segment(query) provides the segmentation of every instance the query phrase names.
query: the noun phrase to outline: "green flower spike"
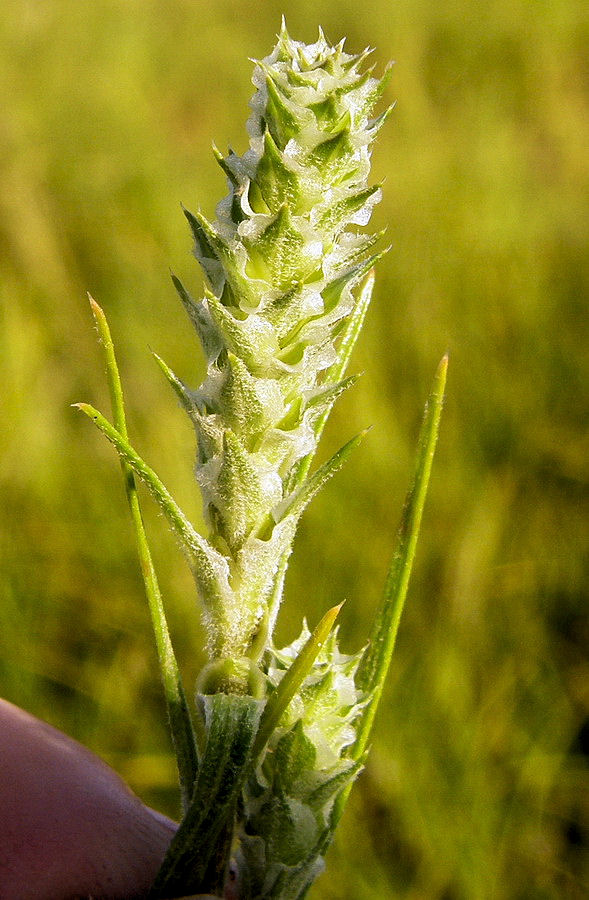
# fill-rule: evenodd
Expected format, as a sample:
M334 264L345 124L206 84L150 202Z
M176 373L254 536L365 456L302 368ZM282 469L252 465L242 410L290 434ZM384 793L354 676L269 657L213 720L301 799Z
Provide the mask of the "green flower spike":
M195 253L211 286L204 300L196 304L175 278L181 298L190 311L208 356L208 377L197 391L189 391L168 373L196 427L198 446L196 475L202 492L212 545L226 557L232 596L222 628L214 615L208 621L210 653L215 658L249 656L260 626L270 638L280 601L275 589L277 563L288 554L303 505L299 500L307 485L296 475L316 449L319 423L348 383L330 376L338 360L337 343L358 303L352 289L370 270L377 257L367 253L374 241L351 227L366 224L381 190L367 186L370 147L380 123L369 116L385 85L357 71L361 60L329 46L322 35L312 47L291 40L283 27L275 52L256 66L253 81L257 88L248 125L250 148L243 157L215 155L228 177L229 194L217 207L217 221L212 225L199 213L185 212L195 240Z
M322 486L338 470L363 435L353 439L311 475L310 468L323 427L335 401L356 380L344 374L371 298L377 236L363 233L381 189L368 183L371 144L390 111L373 118L373 110L389 82L390 68L379 81L362 69L366 55L354 56L328 44L322 32L312 46L292 40L283 25L275 50L255 66L247 153L214 154L228 179L229 195L218 204L216 222L184 210L195 242L194 251L208 282L203 299L196 301L174 275L173 282L200 338L208 366L206 379L196 391L186 386L158 356L157 361L195 427L197 446L196 472L209 532L206 538L196 531L158 478L131 447L127 438L118 373L106 324L98 307L115 409L115 426L86 404L79 404L117 449L125 472L154 621L186 813L151 892L152 899L194 893L224 895L231 877L231 895L248 900L303 897L319 871L351 786L362 766L368 735L390 658L406 591L434 450L445 383L446 359L440 366L422 428L415 481L408 496L395 556L367 654L341 655L333 625L340 607L330 610L311 635L305 624L299 640L279 651L272 639L288 559L301 513ZM133 476L140 477L160 505L183 548L194 573L207 629L209 662L198 679L196 715L191 717L173 655L153 570L145 561L146 547Z

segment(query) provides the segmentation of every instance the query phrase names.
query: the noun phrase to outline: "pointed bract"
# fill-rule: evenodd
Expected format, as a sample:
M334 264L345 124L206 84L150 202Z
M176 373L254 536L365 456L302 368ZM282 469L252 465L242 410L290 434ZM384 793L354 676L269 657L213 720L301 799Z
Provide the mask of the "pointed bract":
M195 302L175 275L173 281L203 344L208 363L207 377L198 390L190 390L160 361L161 368L194 423L198 440L197 473L212 544L227 560L233 609L241 603L242 615L254 629L263 614L272 628L276 615L285 557L291 548L272 537L277 522L296 522L307 503L344 461L356 438L303 485L326 417L340 393L353 382L328 375L337 364L340 340L347 360L357 333L355 287L381 254L367 255L376 237L357 230L367 224L381 193L378 185L369 185L370 147L380 121L369 118L390 77L388 69L382 82L362 69L365 56L345 53L342 42L332 48L321 31L315 44L308 45L292 40L283 24L275 50L255 66L253 81L256 87L248 123L250 146L245 155L213 153L227 177L229 195L217 206L217 220L211 223L199 212L184 211L194 237L195 253L210 286L201 302ZM247 653L246 627L239 631L235 653ZM272 594L272 613L258 611ZM231 641L223 641L223 652L231 652Z

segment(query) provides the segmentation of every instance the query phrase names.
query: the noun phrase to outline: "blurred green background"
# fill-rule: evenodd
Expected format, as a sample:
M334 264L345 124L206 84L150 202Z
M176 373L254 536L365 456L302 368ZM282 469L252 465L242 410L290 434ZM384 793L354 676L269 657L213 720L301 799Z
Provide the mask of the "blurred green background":
M305 613L313 624L327 607L348 597L341 619L344 648L361 646L381 590L408 479L420 414L439 358L450 350L448 397L414 576L370 760L312 897L328 900L583 897L588 889L589 804L586 763L589 750L588 578L589 558L589 344L587 306L589 271L589 4L562 0L417 0L244 2L240 0L4 0L0 22L0 507L0 693L88 744L116 767L145 800L173 816L178 812L175 779L148 617L116 458L104 440L70 404L83 399L109 411L104 371L85 295L88 289L107 311L118 347L134 443L198 522L199 500L192 477L193 435L149 353L153 347L193 386L203 374L202 357L167 275L170 266L198 293L201 284L180 202L211 215L226 186L210 151L211 139L244 152L252 58L270 52L284 11L291 36L312 42L320 23L332 42L346 35L348 50L374 46L377 69L396 59L391 99L398 105L374 152L374 178L385 178L384 197L372 224L387 228L394 249L380 265L375 300L353 364L366 375L335 410L324 453L369 423L375 426L354 459L306 513L290 571L280 637L291 638ZM156 511L146 502L146 514L178 654L190 689L203 659L192 579Z

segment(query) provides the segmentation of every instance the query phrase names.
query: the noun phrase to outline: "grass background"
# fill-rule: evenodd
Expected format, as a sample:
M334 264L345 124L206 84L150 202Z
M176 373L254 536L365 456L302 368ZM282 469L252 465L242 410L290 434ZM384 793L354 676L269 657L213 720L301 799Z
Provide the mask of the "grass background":
M389 99L399 101L374 153L374 178L387 180L373 225L387 228L394 248L379 268L376 297L352 367L367 374L333 413L324 453L369 423L375 425L360 451L305 515L290 571L280 635L290 639L305 613L313 624L327 607L348 597L341 619L344 647L362 645L381 590L407 482L421 411L438 359L450 350L448 398L414 577L370 758L313 897L334 900L399 897L453 899L583 897L587 889L589 706L587 589L589 561L589 353L587 304L589 269L588 5L572 0L447 0L253 2L184 0L4 0L0 26L0 508L0 693L80 739L114 765L146 801L174 816L178 803L153 646L118 467L110 447L69 404L85 399L108 411L107 390L85 293L89 289L107 311L118 347L134 443L197 521L200 507L192 476L193 435L148 353L152 347L194 386L203 374L202 357L167 276L169 265L198 292L200 280L179 202L211 215L226 186L210 152L211 139L243 153L252 58L269 53L284 11L292 36L312 42L318 25L354 52L374 45L377 69L397 60ZM179 658L190 687L203 660L192 581L161 519L147 502L146 513Z

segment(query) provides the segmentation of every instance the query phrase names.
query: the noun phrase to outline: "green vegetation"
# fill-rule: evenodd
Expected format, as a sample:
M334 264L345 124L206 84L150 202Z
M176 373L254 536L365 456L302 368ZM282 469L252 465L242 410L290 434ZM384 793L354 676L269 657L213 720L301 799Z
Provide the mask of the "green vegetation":
M196 478L201 494L206 534L196 529L157 475L129 443L123 391L110 330L102 308L90 298L107 368L113 423L87 402L75 404L111 442L120 458L152 620L182 798L183 816L149 893L150 899L196 894L300 900L319 875L353 783L364 766L367 743L388 672L409 581L438 434L448 360L441 360L420 432L415 469L381 603L363 648L354 655L341 654L334 625L342 603L329 610L311 635L304 619L300 638L281 648L273 640L288 563L301 514L357 447L367 430L346 442L330 459L311 472L318 444L334 404L358 377L344 377L372 297L375 265L384 252L370 253L380 236L357 230L368 223L381 190L369 184L371 145L392 109L373 115L391 77L390 66L379 81L365 69L366 52L355 56L328 42L321 30L313 44L292 40L283 21L275 48L254 67L248 151L243 155L214 153L227 178L229 193L217 206L215 222L184 209L205 280L203 299L195 300L176 275L171 278L198 336L207 364L205 380L195 389L184 383L156 353L159 366L196 430ZM141 513L136 480L141 480L165 516L193 573L205 632L208 661L197 677L194 709L187 701Z
M0 191L0 329L2 382L0 628L0 689L7 698L52 721L105 756L146 800L177 816L175 775L152 639L124 496L112 455L69 404L87 398L104 410L108 404L84 292L89 289L107 311L122 365L132 439L195 522L201 513L189 465L194 438L156 369L145 365L150 345L191 385L203 379L205 366L164 273L169 265L198 293L178 201L211 215L224 183L210 159L210 136L244 150L243 111L251 93L246 55L264 56L285 11L292 34L313 41L320 22L331 41L346 33L350 51L374 44L380 71L391 56L397 61L389 94L399 102L374 156L374 176L387 178L385 196L374 215L375 227L386 227L394 249L380 265L375 298L351 366L370 373L336 407L325 436L325 459L353 433L374 424L362 446L305 515L289 571L278 644L295 637L300 623L299 596L311 623L346 596L340 631L344 651L355 650L378 601L413 454L420 410L439 356L449 348L452 372L443 428L411 591L367 768L353 793L325 875L310 894L322 898L424 897L454 898L583 896L588 876L582 848L589 829L586 794L587 702L587 484L588 344L587 337L587 84L583 69L589 17L582 4L496 0L486 5L376 2L361 12L351 3L268 3L259 17L238 1L127 4L120 0L33 2L8 0L0 27L0 82L4 99ZM185 685L191 685L203 663L203 635L196 630L191 575L146 499L146 519Z

